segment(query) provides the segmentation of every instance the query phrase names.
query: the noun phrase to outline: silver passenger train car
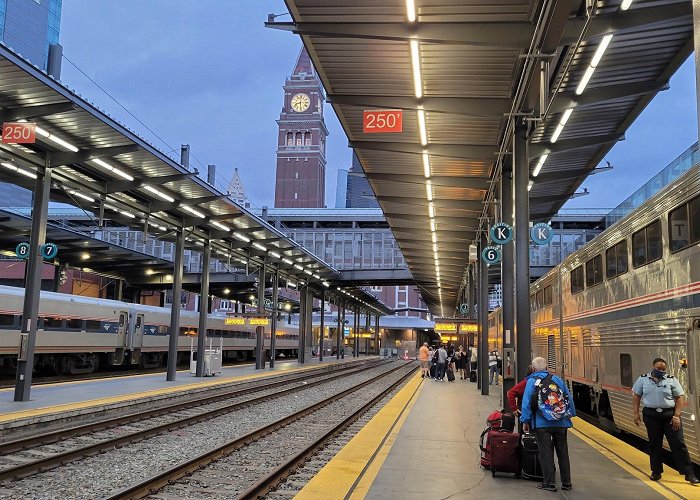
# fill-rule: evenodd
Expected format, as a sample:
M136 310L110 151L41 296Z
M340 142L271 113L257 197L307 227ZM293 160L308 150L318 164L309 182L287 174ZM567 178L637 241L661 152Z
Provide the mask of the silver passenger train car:
M158 307L42 291L41 295L35 359L35 369L62 374L87 373L110 366L130 365L144 367L162 366L167 354L170 317L170 309ZM15 369L20 339L20 325L23 306L24 288L20 288L0 285L0 367L7 372ZM207 336L215 338L223 338L224 359L241 361L251 357L255 346L255 327L243 325L225 325L225 316L209 314ZM191 338L198 330L198 312L181 311L178 344L179 358L185 359L190 350ZM277 329L277 354L289 357L296 356L298 343L298 329L280 325ZM269 329L266 329L266 346L269 346Z
M565 375L578 406L603 422L646 439L645 430L633 424L631 388L637 377L649 371L653 358L662 357L668 361L669 372L677 377L686 391L688 404L682 415L685 439L693 461L700 464L700 311L700 166L695 166L633 212L606 230L531 286L532 332L532 354L548 360L549 368ZM495 343L500 319L500 310L490 314L494 327L489 333Z

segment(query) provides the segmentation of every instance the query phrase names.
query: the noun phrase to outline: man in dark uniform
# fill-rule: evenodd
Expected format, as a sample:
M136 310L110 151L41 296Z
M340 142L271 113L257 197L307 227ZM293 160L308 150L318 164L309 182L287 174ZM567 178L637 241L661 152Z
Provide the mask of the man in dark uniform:
M697 485L700 481L696 476L684 441L681 420L681 412L684 405L684 391L678 379L666 373L667 367L666 360L657 357L653 362L653 368L650 372L639 377L632 388L633 398L634 422L639 427L641 419L640 414L640 401L643 405L643 420L647 430L649 445L651 472L650 479L657 481L661 479L663 468L662 457L663 437L665 436L670 447L678 470L681 474L685 474L685 479L692 484Z

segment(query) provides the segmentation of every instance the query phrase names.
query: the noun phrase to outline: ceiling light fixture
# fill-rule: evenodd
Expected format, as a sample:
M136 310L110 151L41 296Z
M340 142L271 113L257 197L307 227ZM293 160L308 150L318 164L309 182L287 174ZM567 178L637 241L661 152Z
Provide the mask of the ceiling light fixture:
M92 162L93 163L121 177L129 181L133 181L135 179L125 172L107 163L100 159L93 159Z
M568 121L573 111L573 108L568 108L563 114L557 127L550 140L554 144L558 139L564 127Z
M40 135L61 146L73 152L78 152L79 148L59 137L55 135L50 133L44 129L38 126L35 127L35 132Z
M227 232L229 232L232 230L226 226L222 224L217 221L211 221L211 224L218 228Z
M30 171L26 170L25 170L16 166L11 163L6 162L2 162L0 165L12 171L30 178L35 179L37 178L36 174Z
M420 61L420 57L419 44L418 40L411 40L410 43L411 58L412 64L414 85L415 97L421 99L423 94L422 83Z
M529 181L527 190L530 191L534 184L534 181L530 180L532 181Z
M623 0L620 7L623 11L628 9L631 5L633 1L634 0Z
M430 202L434 201L433 200L433 194L432 185L430 180L426 180L426 190L427 200Z
M537 176L541 170L542 167L548 157L548 154L543 154L540 158L533 172L533 177L537 177Z
M174 198L155 188L149 185L143 185L143 188L150 192L171 203L175 201Z
M187 205L181 205L181 208L196 216L197 217L202 218L206 218L205 214Z
M430 161L429 156L427 151L423 151L422 156L423 163L424 173L425 178L428 179L431 177L431 172Z
M434 203L432 202L431 201L428 205L429 216L431 219L435 218L435 212Z
M413 0L406 0L407 17L408 21L412 23L416 21L416 16L415 1Z
M433 233L436 232L436 227L435 222L432 218L430 221L430 228Z
M233 236L242 241L248 243L252 240L251 239L237 232L235 232L234 231Z
M293 261L289 260L291 259L283 258L282 261L287 264L289 265L293 265Z
M281 255L278 253L273 251L269 251L270 255L277 259L281 258Z
M425 111L422 109L417 110L417 114L419 129L420 141L422 146L427 146L428 142L426 124Z
M78 191L73 190L69 191L69 194L76 196L90 202L94 202L96 200L95 199L80 192Z
M264 252L267 252L267 248L264 246L256 242L254 242L253 241L252 246Z
M588 68L586 70L576 90L576 95L582 95L594 72L601 60L614 35L610 34L605 36L604 36L595 53Z

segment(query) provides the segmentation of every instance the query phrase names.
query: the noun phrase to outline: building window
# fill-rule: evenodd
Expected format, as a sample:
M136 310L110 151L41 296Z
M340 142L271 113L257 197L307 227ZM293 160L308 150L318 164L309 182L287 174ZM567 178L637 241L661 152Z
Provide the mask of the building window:
M299 173L297 172L295 172L295 179L299 179Z
M294 141L293 139L293 135L290 131L288 134L287 132L287 138L286 142L288 146L293 146Z
M298 198L298 194L296 191L294 194L294 199L297 200Z
M573 294L581 292L585 289L584 284L584 275L583 266L579 266L572 270L570 274L571 286L571 293Z
M624 354L620 354L620 370L621 384L623 387L632 388L633 383L632 359L630 354L622 353Z

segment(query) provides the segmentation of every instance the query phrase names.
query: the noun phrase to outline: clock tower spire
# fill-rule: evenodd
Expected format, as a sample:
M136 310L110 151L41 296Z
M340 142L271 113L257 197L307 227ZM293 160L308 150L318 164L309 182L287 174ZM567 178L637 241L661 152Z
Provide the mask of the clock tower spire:
M277 154L275 194L275 207L284 208L321 208L325 206L326 139L328 135L323 116L323 107L324 97L321 83L316 73L306 50L302 48L291 75L287 78L284 87L284 102L278 123L279 128Z

